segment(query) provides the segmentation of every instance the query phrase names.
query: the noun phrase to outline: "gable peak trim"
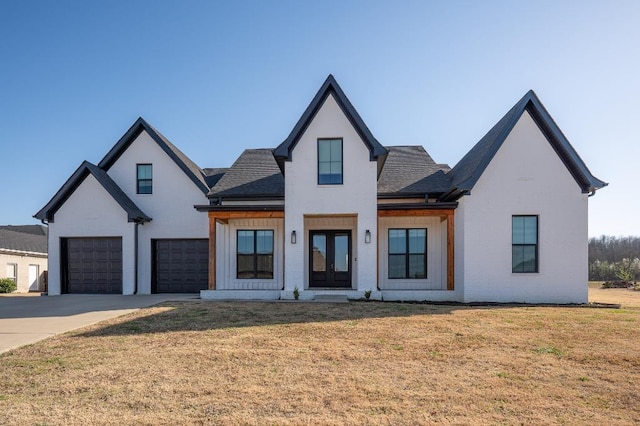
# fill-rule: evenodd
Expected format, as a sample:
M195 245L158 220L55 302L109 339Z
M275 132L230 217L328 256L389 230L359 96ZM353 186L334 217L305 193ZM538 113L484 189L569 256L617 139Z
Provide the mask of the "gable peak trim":
M108 171L111 167L137 138L144 130L151 138L176 164L195 185L206 195L209 191L208 185L206 184L205 175L201 169L163 135L140 116L127 131L118 141L98 164L101 169Z
M329 95L332 95L334 99L342 111L367 147L370 153L370 161L376 160L379 156L384 155L388 152L377 140L370 131L337 82L333 75L330 73L288 136L274 151L275 156L291 162L292 157L292 152L299 140L324 104Z

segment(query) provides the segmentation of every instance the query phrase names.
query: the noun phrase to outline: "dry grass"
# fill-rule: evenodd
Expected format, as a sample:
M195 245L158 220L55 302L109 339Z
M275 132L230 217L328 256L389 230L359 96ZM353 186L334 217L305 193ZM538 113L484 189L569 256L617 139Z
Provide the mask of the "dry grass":
M437 422L459 424L630 424L640 422L640 308L606 309L535 307L471 307L363 302L345 304L184 302L158 306L0 355L0 423L15 424L424 424Z

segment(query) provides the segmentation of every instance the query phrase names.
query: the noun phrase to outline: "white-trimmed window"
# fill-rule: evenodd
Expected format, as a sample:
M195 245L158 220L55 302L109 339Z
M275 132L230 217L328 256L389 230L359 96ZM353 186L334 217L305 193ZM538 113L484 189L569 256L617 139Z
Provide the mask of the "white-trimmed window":
M6 272L6 276L8 279L12 279L14 283L17 283L17 273L18 265L14 263L8 263L7 266Z

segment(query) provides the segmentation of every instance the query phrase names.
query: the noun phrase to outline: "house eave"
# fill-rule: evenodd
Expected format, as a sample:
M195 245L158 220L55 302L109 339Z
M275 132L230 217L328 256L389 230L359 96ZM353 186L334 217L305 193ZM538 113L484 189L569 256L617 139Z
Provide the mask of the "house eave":
M217 205L194 205L194 207L197 211L204 212L229 212L248 211L252 212L271 211L284 211L284 205Z

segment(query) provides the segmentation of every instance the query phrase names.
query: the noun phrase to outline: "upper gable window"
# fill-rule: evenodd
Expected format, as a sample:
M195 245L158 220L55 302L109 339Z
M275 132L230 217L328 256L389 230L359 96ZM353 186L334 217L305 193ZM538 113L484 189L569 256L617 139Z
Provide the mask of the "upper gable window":
M152 194L152 164L137 164L137 194Z
M342 147L343 143L342 139L318 139L318 184L322 185L341 184L343 183L343 152Z

